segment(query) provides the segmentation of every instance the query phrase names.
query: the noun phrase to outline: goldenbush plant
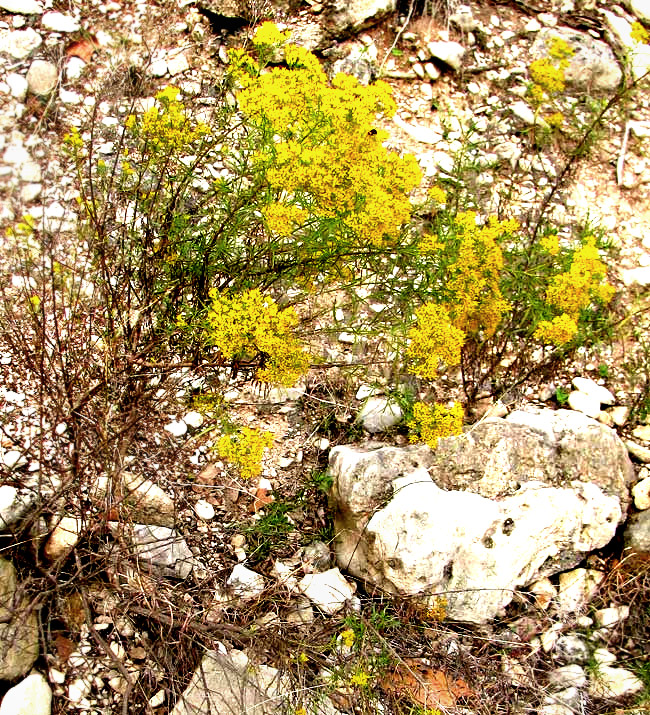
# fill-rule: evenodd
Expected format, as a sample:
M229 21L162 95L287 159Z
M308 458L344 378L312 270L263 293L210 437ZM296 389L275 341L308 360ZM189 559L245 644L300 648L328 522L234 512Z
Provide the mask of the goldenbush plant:
M117 403L102 427L104 441L133 437L137 416L153 398L160 384L190 368L210 375L211 390L224 391L233 378L290 387L318 363L319 339L311 319L315 314L326 336L325 314L343 303L350 313L350 329L378 341L393 358L395 386L405 372L431 384L447 368L460 365L466 397L471 402L488 379L494 392L507 385L503 360L512 354L517 368L506 373L510 383L522 380L532 353L544 346L547 354L564 353L589 340L595 317L612 296L601 254L604 244L588 233L576 236L551 231L528 238L517 222L466 210L461 183L430 187L423 203L417 206L409 196L423 176L414 157L387 150L381 122L396 111L389 86L381 81L366 87L343 73L329 80L314 55L293 43L272 23L263 23L252 37L253 52L230 51L231 65L212 108L187 106L178 88L166 87L147 103L134 102L111 137L72 128L65 144L76 166L79 184L79 234L88 256L87 273L71 271L75 305L92 314L93 348L68 382L71 403L89 393ZM434 446L438 439L461 429L462 409L417 403L410 425L414 436ZM265 440L225 436L219 451L242 467L242 476L257 475ZM51 295L31 295L31 317L42 331L63 278L58 276ZM568 51L556 44L551 65L562 70ZM37 229L25 220L15 231L26 240ZM374 301L384 308L371 320L365 308ZM133 414L133 429L124 430L122 413ZM97 146L106 139L113 153L98 155ZM430 216L425 226L412 221L414 212ZM86 280L91 290L78 288Z

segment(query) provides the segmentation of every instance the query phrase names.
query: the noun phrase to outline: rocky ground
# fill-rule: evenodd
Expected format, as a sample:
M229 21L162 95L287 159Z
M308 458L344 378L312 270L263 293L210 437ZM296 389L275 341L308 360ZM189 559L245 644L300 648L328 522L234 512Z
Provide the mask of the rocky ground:
M646 712L650 703L647 553L650 548L650 425L630 416L650 357L633 335L648 336L647 289L650 284L650 164L647 156L650 95L641 78L650 66L650 49L629 39L632 21L650 22L650 7L638 0L629 6L566 2L546 7L476 4L434 8L400 7L375 20L372 3L303 3L290 8L221 2L68 2L0 0L0 224L7 229L28 213L61 239L57 248L71 265L82 253L75 230L76 178L61 146L69 127L116 127L130 110L135 85L147 89L140 102L171 82L196 101L211 99L210 86L225 71L227 48L241 46L249 27L270 14L331 66L366 79L380 75L392 84L399 114L387 126L392 147L415 154L427 179L453 175L464 151L477 211L506 212L534 225L544 195L557 185L548 214L562 227L588 221L603 227L621 251L610 277L619 289L617 310L623 327L609 343L581 352L551 383L535 376L502 403L486 397L472 409L474 424L466 435L449 441L437 457L424 448L407 448L400 406L387 392L383 373L348 378L339 368L293 389L259 392L234 380L225 397L238 419L274 432L258 483L239 481L215 454L210 410L191 401L204 376L180 369L134 439L120 475L91 471L83 483L69 487L53 467L71 448L64 416L40 423L38 383L6 334L0 346L1 473L0 522L4 558L0 562L0 715L55 713L419 713L540 713ZM582 98L618 99L595 145L577 161L567 163L572 139L540 142L539 120L524 100L529 62L543 54L548 33L566 38L575 48L559 109L583 128L599 109ZM0 266L9 289L22 290L29 251L6 238ZM342 317L325 354L333 364L354 364L364 358ZM565 388L569 410L557 411L556 388ZM451 375L444 390L455 396L460 390ZM618 97L624 74L634 91ZM109 157L114 148L108 141L97 150Z

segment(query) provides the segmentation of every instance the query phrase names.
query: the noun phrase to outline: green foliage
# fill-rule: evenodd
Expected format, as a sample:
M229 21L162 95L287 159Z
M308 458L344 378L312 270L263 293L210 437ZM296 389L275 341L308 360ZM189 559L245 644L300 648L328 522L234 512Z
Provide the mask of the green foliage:
M567 404L570 392L560 387L557 387L555 393L555 398L559 405L563 406Z

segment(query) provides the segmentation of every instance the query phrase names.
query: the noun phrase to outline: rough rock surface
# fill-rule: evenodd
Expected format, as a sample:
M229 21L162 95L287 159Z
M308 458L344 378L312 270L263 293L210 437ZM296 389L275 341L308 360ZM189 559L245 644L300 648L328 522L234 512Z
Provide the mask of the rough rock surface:
M0 706L0 715L50 715L52 702L52 691L45 677L40 673L33 672L6 693Z
M590 551L610 542L629 502L627 485L632 477L632 467L624 447L613 431L578 413L564 411L514 412L507 420L489 418L459 437L442 440L435 452L421 448L383 448L369 452L341 446L331 451L330 466L334 481L332 493L337 504L336 553L341 567L389 592L410 595L447 593L449 616L479 623L494 617L512 599L514 589L575 565Z
M283 705L290 703L292 689L291 684L277 669L263 665L252 665L245 653L234 649L228 655L215 651L209 651L205 656L182 697L172 712L172 715L207 715L211 713L236 714L253 712L257 715L275 715L280 712L284 712ZM314 703L314 711L326 715L333 715L337 712L328 699L324 698L322 702Z

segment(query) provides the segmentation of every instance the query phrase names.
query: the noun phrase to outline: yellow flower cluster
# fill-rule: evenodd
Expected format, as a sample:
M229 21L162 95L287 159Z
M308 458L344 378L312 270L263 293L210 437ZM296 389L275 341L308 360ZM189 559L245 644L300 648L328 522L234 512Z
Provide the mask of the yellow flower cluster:
M559 239L556 234L549 234L541 238L539 242L541 246L546 252L552 256L557 256L560 250Z
M423 441L434 450L440 438L456 435L462 432L464 412L461 404L457 402L450 408L437 404L432 407L422 402L416 402L413 407L413 419L406 424L412 432L411 442Z
M650 44L650 35L644 26L640 22L636 21L632 23L631 37L633 41L639 44Z
M288 68L277 67L257 76L250 76L242 83L244 87L238 96L240 108L249 120L273 134L276 141L257 152L257 165L265 170L270 189L276 194L308 208L310 215L318 219L335 219L335 230L369 244L380 245L387 239L396 239L403 224L410 218L411 210L408 194L421 180L421 172L414 156L401 157L381 146L386 134L374 129L378 113L389 117L396 111L390 87L382 81L364 88L354 77L339 74L329 83L316 57L303 48L290 44L285 47L285 58Z
M261 462L265 449L271 446L274 438L272 433L263 431L253 428L243 427L236 435L223 435L218 441L216 447L218 454L223 458L237 465L243 478L251 478L257 476L261 473Z
M432 597L425 613L428 620L440 623L444 621L447 615L448 602L446 597L442 596Z
M354 630L350 629L343 630L340 635L341 639L345 647L351 648L355 641L355 634Z
M455 218L453 227L457 240L457 254L446 289L451 295L449 304L453 325L467 333L475 333L482 329L488 338L493 335L503 316L510 308L508 302L504 299L500 289L500 274L503 267L503 258L501 249L498 244L498 239L512 234L520 227L515 220L500 221L495 217L490 217L484 226L477 226L475 212L459 212Z
M565 313L555 317L550 321L545 320L540 322L535 330L534 337L538 340L545 344L562 345L571 341L577 332L578 326L576 320Z
M565 72L569 65L569 59L574 53L573 48L563 39L559 37L553 37L548 44L548 56L532 61L529 67L529 74L533 82L529 92L534 103L541 104L546 98L551 98L565 90ZM554 119L557 123L557 117L551 115Z
M536 330L534 336L543 342L559 345L569 342L576 334L581 311L588 307L593 299L606 305L612 298L616 289L605 281L606 267L601 259L593 236L588 236L583 241L583 245L574 253L569 270L554 277L547 290L546 297L547 303L561 313L551 321L541 321Z
M299 321L292 307L281 311L273 299L266 297L256 288L231 297L222 295L215 290L210 291L211 305L207 316L208 326L207 340L217 348L227 360L247 360L262 359L262 366L256 376L259 381L291 386L309 369L310 358L292 332Z
M268 229L272 232L284 237L290 236L296 228L301 226L308 218L308 211L299 207L294 204L289 204L280 202L276 202L266 206L262 212L266 221Z
M149 147L178 155L190 147L193 142L210 133L209 127L204 122L197 122L188 115L182 102L178 99L180 91L177 87L169 86L156 94L157 103L143 114L141 119L131 114L125 121L126 128L132 132L139 134Z
M256 30L253 36L252 41L255 46L272 45L283 45L289 38L292 32L288 31L281 32L275 23L268 21L261 24Z
M350 685L363 688L367 686L370 682L371 678L370 674L362 670L358 670L352 674L349 681Z
M453 325L450 319L448 310L443 306L432 303L427 303L416 310L417 326L409 330L408 336L410 343L406 355L411 359L412 363L409 367L409 371L421 377L431 379L436 378L441 361L448 365L455 365L459 363L461 358L461 349L465 339L465 333Z

